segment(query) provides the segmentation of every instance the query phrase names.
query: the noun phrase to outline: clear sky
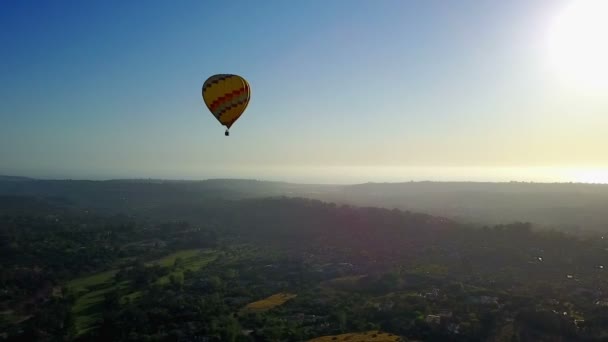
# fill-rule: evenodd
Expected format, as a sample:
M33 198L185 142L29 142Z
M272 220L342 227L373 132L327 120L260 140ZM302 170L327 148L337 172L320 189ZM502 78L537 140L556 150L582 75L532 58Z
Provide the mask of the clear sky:
M180 178L241 177L309 182L392 181L415 179L465 180L608 181L608 92L608 88L590 88L563 77L551 64L549 41L553 23L569 1L554 0L470 1L362 1L350 0L272 1L4 1L0 2L0 173L49 178ZM247 78L253 91L248 110L232 128L230 138L202 103L200 88L207 77L217 73L235 73Z

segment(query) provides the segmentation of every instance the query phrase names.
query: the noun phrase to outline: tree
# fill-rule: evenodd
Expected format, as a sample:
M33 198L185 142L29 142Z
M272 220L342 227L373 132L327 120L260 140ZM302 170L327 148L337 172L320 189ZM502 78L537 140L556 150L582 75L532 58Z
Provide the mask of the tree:
M223 330L221 334L222 338L222 341L226 341L233 342L240 336L241 332L241 328L239 323L234 317L230 316L224 316L222 320L222 326Z
M177 288L180 289L183 287L184 283L184 274L181 272L172 272L169 277L170 283L172 286Z

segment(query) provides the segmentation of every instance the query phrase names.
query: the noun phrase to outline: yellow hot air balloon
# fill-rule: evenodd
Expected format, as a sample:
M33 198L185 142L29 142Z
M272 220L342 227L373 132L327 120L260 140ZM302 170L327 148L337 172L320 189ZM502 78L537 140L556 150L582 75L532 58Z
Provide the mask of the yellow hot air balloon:
M218 74L210 77L206 80L202 88L202 96L206 105L211 112L221 124L227 127L225 134L227 137L229 133L228 130L243 113L247 107L250 97L250 88L248 82L243 78L237 75L227 74Z

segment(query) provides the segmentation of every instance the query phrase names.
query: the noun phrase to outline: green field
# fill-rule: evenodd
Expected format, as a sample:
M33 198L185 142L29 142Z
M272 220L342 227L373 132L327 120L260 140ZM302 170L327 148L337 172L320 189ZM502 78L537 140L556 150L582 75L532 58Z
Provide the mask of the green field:
M367 277L367 275L353 275L351 276L345 276L331 279L324 282L321 285L326 288L338 289L347 290L356 290L360 285L361 280Z
M175 275L182 274L186 271L197 271L211 262L217 257L217 252L210 250L203 251L194 249L195 250L183 250L174 253L152 262L148 265L159 265L163 267L173 267L171 273L158 279L156 284L164 285L169 283L171 275Z
M118 270L111 270L75 279L67 283L67 287L76 294L77 298L72 310L75 315L75 322L77 334L81 334L85 332L94 325L96 320L100 318L98 307L104 300L105 294L120 287L126 286L126 284L115 284L113 278Z
M4 311L0 311L0 323L4 322L2 321L8 322L12 324L16 324L25 320L29 319L32 315L21 315L17 314L12 310L6 310Z
M124 304L127 299L132 302L138 299L142 295L142 291L135 291L123 296L121 299L121 303Z
M443 276L447 275L449 270L446 266L437 264L424 264L426 265L422 265L415 267L412 271L412 273L424 274L429 275Z
M113 291L120 291L127 294L122 297L123 301L127 298L131 301L136 300L142 295L142 291L134 291L129 294L129 282L114 283L114 275L119 271L115 269L74 279L68 282L67 286L77 297L76 301L72 309L75 316L75 323L78 336L84 333L95 326L97 320L101 317L99 305L103 303L106 293ZM189 250L181 250L154 261L147 263L147 266L158 265L162 267L172 267L173 269L169 275L162 277L157 280L157 284L168 284L170 280L170 276L178 273L182 273L187 270L196 271L208 264L216 258L216 253L213 251Z
M185 259L191 259L197 256L201 251L197 249L191 249L187 250L182 250L168 255L160 259L155 260L146 264L149 266L155 265L159 265L163 267L169 267L173 266L175 262L178 258Z
M67 287L76 292L81 291L85 291L89 288L111 281L114 276L118 270L112 270L104 272L98 273L88 276L77 278L72 280L67 283Z

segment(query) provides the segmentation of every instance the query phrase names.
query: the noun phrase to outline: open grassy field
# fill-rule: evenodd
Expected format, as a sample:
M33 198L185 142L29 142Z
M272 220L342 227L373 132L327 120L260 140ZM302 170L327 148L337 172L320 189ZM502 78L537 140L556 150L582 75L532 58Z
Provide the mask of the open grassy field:
M118 270L109 270L111 271L102 272L91 275L78 278L72 280L67 283L67 287L71 290L76 292L77 295L79 291L88 291L88 289L92 288L111 281Z
M437 264L425 264L427 265L422 265L415 267L412 271L412 273L424 274L429 275L443 276L447 275L449 270L446 266Z
M316 338L309 340L309 342L332 342L339 341L360 342L364 342L368 341L373 342L393 342L400 341L400 337L395 335L379 331L365 331L367 332L353 333L349 333L337 335L324 336Z
M248 304L241 310L247 312L259 312L266 311L283 304L289 300L294 298L298 295L286 293L278 293L264 299L254 302Z
M168 255L162 258L147 263L148 266L156 265L160 265L162 267L170 267L174 265L175 261L179 258L184 259L184 260L193 258L201 252L199 249L190 249L186 250L181 250Z
M344 290L356 290L359 286L359 282L363 279L367 277L367 275L354 275L348 276L340 277L332 279L326 281L321 284L324 288L328 288Z
M125 303L127 299L132 302L136 300L140 297L141 297L142 293L141 291L135 291L121 297L121 303L123 304Z
M99 306L103 303L106 293L113 291L121 291L129 294L122 297L123 302L127 298L132 301L135 300L141 296L141 291L136 291L128 293L129 286L129 282L114 283L114 275L119 271L115 269L74 279L67 283L67 287L75 294L77 298L72 310L75 315L75 323L78 336L94 327L95 323L100 317L100 310ZM169 283L169 278L171 274L182 273L187 270L196 271L215 259L216 255L215 251L187 250L181 250L149 263L147 265L159 265L163 267L175 267L170 274L157 280L158 284L164 284ZM177 265L175 265L176 260L179 260Z
M0 311L0 322L5 321L5 322L9 322L13 324L16 324L28 319L33 316L29 315L20 315L16 313L12 310L7 310L3 311Z
M76 294L77 298L72 310L75 315L75 322L77 334L81 334L85 332L94 325L96 320L100 318L98 307L104 300L105 294L127 284L115 284L113 278L117 271L117 269L99 273L91 275L77 278L67 283L67 287Z
M162 285L170 283L170 276L182 273L188 270L193 271L197 271L211 262L217 257L217 252L210 250L199 250L196 249L192 250L184 250L173 253L150 263L150 265L159 265L163 267L175 267L169 275L162 277L157 280L157 283Z

